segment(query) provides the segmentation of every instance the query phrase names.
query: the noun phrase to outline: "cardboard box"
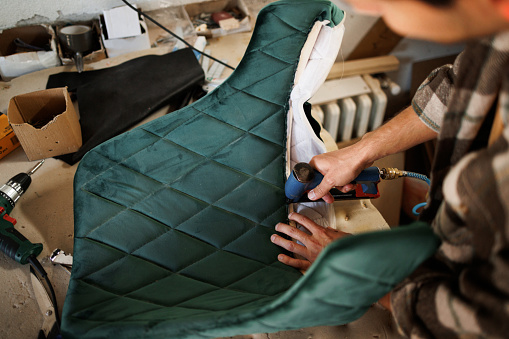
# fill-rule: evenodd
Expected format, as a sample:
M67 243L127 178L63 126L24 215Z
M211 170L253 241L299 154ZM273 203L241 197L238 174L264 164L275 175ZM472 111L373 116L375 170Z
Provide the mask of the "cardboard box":
M56 88L19 95L12 98L9 103L8 110L8 119L27 156L30 161L76 152L82 146L82 138L79 120L69 95L67 88Z
M143 50L150 49L151 47L146 25L144 21L140 21L140 25L142 30L142 34L138 36L128 37L125 38L109 39L107 37L104 33L104 26L102 26L102 38L103 44L106 48L106 52L109 58L115 57L130 52Z
M100 26L98 20L93 20L91 21L85 21L73 22L72 25L85 25L91 27L95 34L96 38L94 43L95 45L92 51L87 53L83 57L83 63L88 64L102 60L107 58L106 52L104 47L100 38L101 32ZM74 59L70 52L63 50L62 45L58 42L58 54L60 58L63 65L74 65L75 63ZM61 28L66 27L63 25L56 25L55 30L57 33L57 37Z
M52 27L48 25L39 25L35 26L18 27L1 31L0 36L0 75L5 82L19 76L47 68L55 67L60 65L60 59L58 56L54 31ZM23 48L20 42L33 46L40 47L46 47L49 51L28 51L31 49ZM19 39L16 44L16 39Z
M230 34L244 32L248 32L252 30L250 14L246 4L241 0L212 0L203 2L185 5L185 8L191 20L197 29L195 30L199 36L204 36L213 38ZM239 27L230 29L225 29L220 27L212 28L203 23L203 15L209 15L222 11L234 13L233 17L237 17Z
M20 144L11 127L9 123L7 115L0 113L0 159L4 157L15 149L20 146Z
M148 32L147 26L144 20L139 18L139 14L138 16L141 34L140 35L118 38L110 38L109 34L107 30L104 15L100 15L101 33L102 42L106 50L107 56L110 58L118 56L126 53L143 50L150 49L151 47ZM120 7L126 7L125 5Z

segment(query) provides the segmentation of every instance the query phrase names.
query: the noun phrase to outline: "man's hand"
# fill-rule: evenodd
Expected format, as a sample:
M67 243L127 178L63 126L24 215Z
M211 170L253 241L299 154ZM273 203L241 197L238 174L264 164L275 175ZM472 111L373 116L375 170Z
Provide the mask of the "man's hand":
M376 130L366 134L355 144L335 151L315 156L310 160L310 165L323 174L324 178L320 184L308 193L308 198L313 201L322 198L328 203L332 203L332 197L327 194L332 187L336 187L345 193L353 188L349 183L364 169L371 166L373 162L388 155L398 153L423 142L436 138L437 133L424 124L410 106L388 122Z
M324 175L322 182L307 194L310 200L317 200L321 198L328 203L335 201L329 193L330 189L334 187L345 193L353 189L354 185L351 183L363 169L370 166L372 162L364 162L357 145L353 145L342 149L318 155L311 159L310 165Z
M285 264L305 271L316 259L319 254L328 244L337 239L341 238L350 234L330 228L325 228L318 225L310 219L297 213L290 213L289 219L298 223L306 228L312 235L308 234L296 228L286 224L280 223L276 224L276 230L289 236L299 241L304 245L297 244L296 242L289 240L275 234L271 236L271 241L275 244L280 246L291 252L301 256L306 259L296 259L283 254L278 255L278 260Z

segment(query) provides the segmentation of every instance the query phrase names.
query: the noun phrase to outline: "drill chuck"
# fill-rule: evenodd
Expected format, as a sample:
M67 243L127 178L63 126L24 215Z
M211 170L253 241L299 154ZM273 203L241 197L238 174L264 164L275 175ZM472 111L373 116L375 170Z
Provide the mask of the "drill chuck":
M15 204L14 198L16 193L15 192L10 186L4 185L0 188L0 202L1 204L2 199L4 203L1 205L5 205L5 208L9 210L9 213L14 208Z
M0 187L0 196L6 200L7 200L11 207L10 209L14 208L15 204L28 188L31 183L31 175L42 166L45 160L42 160L30 171L27 173L20 173L11 178L7 183ZM7 212L10 213L10 211Z
M25 173L19 173L11 179L5 184L0 188L0 195L9 201L9 202L13 208L16 203L26 190L31 183L31 179L29 175Z

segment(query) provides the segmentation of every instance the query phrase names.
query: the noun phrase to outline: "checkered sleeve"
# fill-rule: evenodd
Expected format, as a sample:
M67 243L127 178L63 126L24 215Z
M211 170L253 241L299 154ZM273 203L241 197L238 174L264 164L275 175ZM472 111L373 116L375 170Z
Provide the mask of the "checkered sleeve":
M409 338L434 338L433 330L437 327L441 330L443 325L438 320L436 314L436 300L437 290L439 286L449 279L449 278L442 265L436 258L431 258L414 272L413 274L395 288L391 295L392 312L400 333ZM453 333L446 331L450 338L456 338Z
M506 127L501 137L490 147L470 154L462 159L449 173L444 182L444 200L432 225L435 232L443 241L437 253L392 291L391 302L394 316L401 331L410 338L456 338L475 337L506 338L509 331L509 262L509 154L509 127Z
M432 71L429 75L419 87L412 101L412 107L421 120L430 128L436 132L439 132L444 114L447 108L453 87L455 76L455 71L458 67L460 60L459 56L453 65L445 65Z
M432 180L427 207L420 216L420 220L428 220L435 233L442 240L438 251L392 291L391 302L394 317L402 333L411 338L507 338L509 331L509 116L509 32L503 32L498 35L471 41L452 65L437 68L420 87L413 101L414 110L427 125L436 130L440 129L431 176ZM502 134L488 142L494 112L504 121Z

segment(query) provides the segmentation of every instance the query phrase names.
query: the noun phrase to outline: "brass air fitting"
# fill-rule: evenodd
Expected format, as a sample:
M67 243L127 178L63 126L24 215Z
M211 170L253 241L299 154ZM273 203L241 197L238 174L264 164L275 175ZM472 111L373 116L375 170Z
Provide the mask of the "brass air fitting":
M398 178L406 175L405 171L402 171L396 168L382 168L380 171L380 177L385 180L389 180L396 179Z

